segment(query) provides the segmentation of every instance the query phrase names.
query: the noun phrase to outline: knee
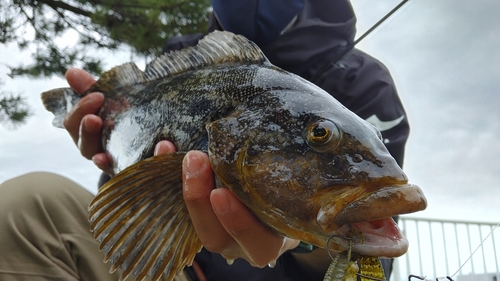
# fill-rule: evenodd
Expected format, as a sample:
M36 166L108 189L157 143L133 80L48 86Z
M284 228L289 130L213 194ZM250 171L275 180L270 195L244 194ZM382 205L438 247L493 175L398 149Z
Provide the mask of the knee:
M84 207L90 201L93 195L76 183L67 178L53 173L43 172L32 172L11 179L0 184L0 194L3 194L0 198L0 209L5 208L13 209L22 208L28 205L32 204L36 201L44 202L48 205L80 204Z
M45 172L33 172L21 175L6 181L0 185L1 194L7 194L11 198L31 196L35 194L57 196L60 191L77 184L72 181L62 176L53 173Z

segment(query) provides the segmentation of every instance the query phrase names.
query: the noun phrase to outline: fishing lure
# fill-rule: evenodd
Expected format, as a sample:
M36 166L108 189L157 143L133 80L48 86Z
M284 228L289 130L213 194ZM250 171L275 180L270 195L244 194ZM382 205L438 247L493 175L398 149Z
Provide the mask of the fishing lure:
M378 258L376 257L360 256L356 259L350 260L346 252L342 252L333 259L324 277L323 281L356 281L359 275L361 281L386 281L382 267Z
M335 257L332 261L325 275L323 281L334 281L338 280L347 281L356 280L356 274L358 270L357 264L353 262L350 262L346 252L342 252Z
M378 280L385 280L385 276L383 268L379 258L370 256L361 256L358 258L358 262L360 266L360 271L358 275L360 276L361 281Z
M369 281L373 280L380 281L386 281L383 269L379 259L375 257L359 255L352 255L351 251L353 243L351 238L359 236L354 233L350 237L338 236L332 236L327 241L327 250L329 241L333 238L341 238L348 241L348 249L333 257L331 253L328 251L332 261L324 277L323 281L356 281L358 276L360 277L361 281Z

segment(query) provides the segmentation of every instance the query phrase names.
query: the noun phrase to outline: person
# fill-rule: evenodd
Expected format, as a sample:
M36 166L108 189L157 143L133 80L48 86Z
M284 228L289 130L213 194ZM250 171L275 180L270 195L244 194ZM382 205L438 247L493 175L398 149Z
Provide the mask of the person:
M362 118L369 120L382 131L386 146L399 164L403 165L404 147L409 131L408 121L389 72L380 62L353 47L356 20L350 3L346 0L242 1L213 0L213 11L209 30L223 29L244 35L258 44L272 63L307 79L321 87ZM103 263L97 244L86 229L86 206L93 196L71 181L52 174L33 173L10 180L0 185L3 196L0 203L0 244L5 245L0 256L0 280L117 280L117 276L105 273L109 267ZM198 280L321 280L331 259L324 249L305 251L297 246L299 241L284 238L272 232L258 221L228 189L213 189L213 177L206 153L191 150L183 161L183 195L197 233L205 249L197 255L195 266L186 270L184 279ZM96 115L104 100L102 93L90 93L84 97L67 116L64 125L84 156L90 159L106 173L110 171L111 164L100 144L101 119ZM95 80L83 70L69 69L66 76L68 82L77 92L85 92ZM195 44L202 34L170 39L163 49L167 51ZM156 144L155 155L175 150L173 144L165 140ZM237 259L229 266L226 259Z

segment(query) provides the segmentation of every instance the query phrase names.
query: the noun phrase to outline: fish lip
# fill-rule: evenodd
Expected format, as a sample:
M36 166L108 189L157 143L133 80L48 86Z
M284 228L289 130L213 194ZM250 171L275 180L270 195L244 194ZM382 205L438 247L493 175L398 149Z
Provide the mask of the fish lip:
M369 194L368 195L348 204L333 218L332 223L338 226L353 223L371 221L403 214L411 213L423 210L427 207L427 201L422 191L417 185L408 184L398 185L385 187Z
M398 257L406 253L409 245L408 241L399 228L396 222L390 217L372 221L368 221L343 225L337 232L335 236L341 238L332 238L336 243L347 249L349 248L349 239L353 243L351 249L352 252L363 255L380 257L393 258ZM353 233L353 231L359 233L354 235L349 235L349 233Z
M345 205L338 211L337 204L333 202L322 207L318 213L317 220L323 230L331 235L339 237L331 239L346 249L350 248L347 240L351 239L354 244L351 248L353 252L364 255L383 257L397 257L406 253L408 246L408 242L392 218L394 216L402 214L415 212L426 208L427 202L422 191L418 186L410 184L398 184L384 187L383 187ZM361 234L359 235L352 235L353 231Z

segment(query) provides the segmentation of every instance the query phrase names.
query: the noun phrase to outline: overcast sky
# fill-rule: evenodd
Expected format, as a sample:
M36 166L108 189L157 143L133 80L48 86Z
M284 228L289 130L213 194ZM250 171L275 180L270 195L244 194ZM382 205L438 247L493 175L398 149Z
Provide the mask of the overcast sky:
M405 170L411 182L420 186L426 195L429 203L428 209L412 216L442 219L454 219L493 222L500 222L500 66L500 0L411 0L385 23L360 43L359 48L371 54L386 64L393 75L409 118L412 130L406 152ZM51 127L52 115L44 110L39 98L41 92L52 88L66 86L65 81L59 78L32 81L27 79L10 80L6 75L7 71L3 63L15 64L21 61L29 62L27 54L20 53L14 46L0 46L0 77L6 84L2 89L23 93L35 113L25 125L13 130L0 126L0 182L31 171L51 171L68 177L95 193L99 170L81 156L65 131ZM353 4L358 14L358 36L400 2L394 1L353 0ZM106 60L108 68L130 60L128 53L110 57Z

